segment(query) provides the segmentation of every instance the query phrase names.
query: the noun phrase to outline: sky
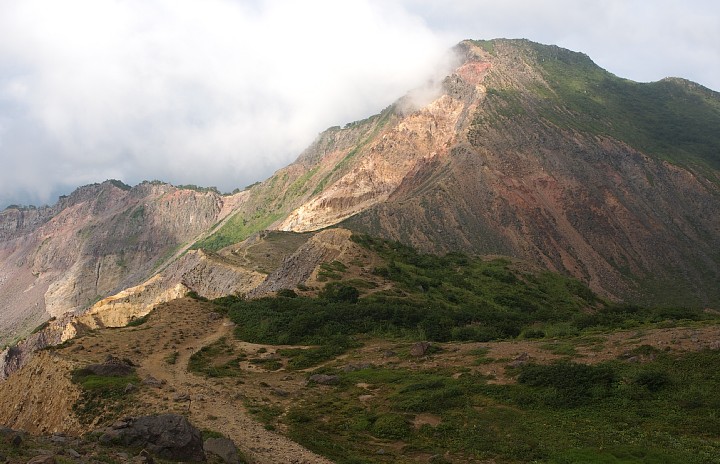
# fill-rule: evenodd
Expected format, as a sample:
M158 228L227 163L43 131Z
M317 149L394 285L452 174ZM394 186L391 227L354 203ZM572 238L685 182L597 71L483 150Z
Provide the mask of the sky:
M10 204L50 204L79 186L114 178L134 185L144 180L217 187L225 193L263 179L294 160L322 130L373 115L411 90L446 72L448 49L463 39L524 38L587 53L598 65L620 76L645 83L670 76L684 77L720 91L720 3L716 0L447 0L442 2L421 0L29 0L0 0L0 209Z

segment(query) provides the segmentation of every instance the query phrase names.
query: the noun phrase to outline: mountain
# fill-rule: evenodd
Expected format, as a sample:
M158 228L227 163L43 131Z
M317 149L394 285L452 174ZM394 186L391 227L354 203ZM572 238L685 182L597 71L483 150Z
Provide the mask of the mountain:
M122 327L98 328L36 353L21 370L0 383L0 424L34 434L14 445L15 431L0 428L0 454L24 464L39 454L54 455L58 462L139 462L141 453L172 460L165 448L184 446L183 431L164 426L157 432L133 431L134 425L174 414L183 415L207 437L231 439L245 458L239 462L269 463L308 462L429 463L516 462L715 462L720 450L717 375L720 352L720 313L698 309L650 308L604 302L578 281L509 258L472 258L455 252L439 257L421 254L399 244L334 228L308 234L272 232L255 237L240 255L245 265L266 269L275 266L279 285L291 285L264 299L230 295L207 303L197 296L160 303L150 313ZM130 432L152 442L164 435L167 446L149 446L143 441L125 439ZM277 243L289 248L277 252Z
M253 235L263 230L310 232L340 224L347 229L396 240L433 254L460 251L472 254L510 256L575 277L606 298L663 305L716 306L720 303L720 182L720 94L678 78L645 84L628 81L604 71L583 54L522 40L464 41L455 48L456 66L443 80L410 93L375 116L326 131L291 164L264 181L230 197L202 189L183 189L156 182L130 187L115 181L81 188L51 208L5 210L0 216L0 297L3 302L0 324L3 343L16 339L53 315L54 340L69 336L62 314L88 312L84 325L122 324L149 311L154 305L190 291L209 298L236 293L255 294L300 282L317 261L295 257L307 267L292 280L272 273L303 244L277 234L260 239ZM272 257L266 266L248 268L247 254L262 248ZM321 245L332 250L332 240Z
M500 254L522 258L581 279L601 294L617 299L667 305L717 305L720 300L720 215L720 176L720 94L679 78L641 85L605 72L583 54L521 40L497 40L485 42L465 41L455 48L460 65L436 87L412 93L376 116L325 132L292 164L249 192L257 198L267 199L260 208L240 213L200 246L222 245L245 236L237 221L293 231L310 231L340 223L346 228L397 240L428 252L443 253L456 250L481 254Z
M443 80L412 92L371 118L326 130L291 164L264 181L232 196L197 187L178 187L154 181L131 187L116 180L82 187L50 208L8 208L0 214L0 340L8 345L0 357L0 423L39 434L88 434L81 440L59 435L29 438L0 426L0 453L25 462L39 451L81 459L129 461L141 449L123 448L120 438L139 423L164 421L140 416L168 411L185 416L211 437L227 436L254 462L324 461L403 462L554 462L615 461L629 456L661 462L711 462L718 454L717 384L720 250L720 94L676 77L646 84L627 81L602 70L583 54L521 40L463 41L454 50L456 64Z

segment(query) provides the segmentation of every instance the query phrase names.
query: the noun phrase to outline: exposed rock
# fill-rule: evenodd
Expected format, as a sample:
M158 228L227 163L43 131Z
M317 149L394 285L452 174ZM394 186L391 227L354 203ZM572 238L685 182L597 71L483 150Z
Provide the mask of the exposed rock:
M291 255L285 258L277 270L268 275L263 282L246 295L251 298L259 297L274 293L283 289L294 288L299 284L306 282L313 274L321 263L333 261L352 247L358 246L350 241L351 231L344 229L330 229L321 231L314 235Z
M426 341L418 342L414 343L410 350L410 355L416 357L420 357L425 356L428 352L432 345L431 343Z
M87 366L85 369L99 376L107 376L120 377L129 375L133 373L135 369L131 362L127 360L122 360L113 356L109 355L107 359L101 364L95 364Z
M357 364L349 364L343 367L343 372L353 372L359 370L367 369L373 367L373 363L359 363Z
M142 464L154 464L154 460L152 456L148 451L143 449L138 455L133 458L133 463Z
M160 261L167 258L184 243L189 243L227 215L242 196L224 197L215 192L180 189L167 184L144 183L132 188L110 181L79 188L69 196L61 198L55 206L30 210L11 209L0 213L0 301L4 302L0 316L0 328L26 334L36 326L50 317L85 310L89 302L115 294L124 289L137 285L151 277Z
M205 460L201 435L200 431L187 421L185 417L171 414L152 416L143 416L130 421L126 427L118 429L111 428L105 429L100 437L101 441L105 443L116 443L133 447L144 448L161 458L185 462L200 462Z
M156 378L150 375L147 375L142 381L143 384L157 388L161 388L167 383L163 380L156 379Z
M204 444L205 453L211 453L219 457L227 464L238 464L240 463L237 447L233 441L227 438L208 438Z
M173 396L173 401L176 402L190 402L191 398L189 394L177 394Z
M519 355L511 362L508 365L511 367L518 367L528 363L529 359L529 354L526 352L524 352Z
M29 464L56 464L56 460L54 456L50 455L40 455L31 459L26 463Z

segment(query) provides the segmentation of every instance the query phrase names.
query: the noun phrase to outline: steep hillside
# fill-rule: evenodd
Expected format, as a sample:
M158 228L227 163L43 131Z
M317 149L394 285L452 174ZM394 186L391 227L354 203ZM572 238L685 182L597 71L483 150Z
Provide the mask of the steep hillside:
M407 99L393 106L384 127L346 152L353 157L343 165L342 175L292 212L277 228L300 231L317 229L347 218L346 227L398 240L427 251L442 252L457 250L516 256L580 278L596 290L610 297L664 304L715 305L720 302L720 253L720 194L717 158L720 128L720 95L677 78L643 85L615 77L595 65L586 55L524 41L499 40L488 42L465 41L456 48L462 63L446 78L430 102L413 108Z
M48 318L82 310L103 298L143 282L184 245L188 245L230 211L239 197L222 197L214 192L183 189L160 183L144 183L132 188L115 180L80 188L51 207L36 209L6 209L0 216L0 302L0 345L24 335Z

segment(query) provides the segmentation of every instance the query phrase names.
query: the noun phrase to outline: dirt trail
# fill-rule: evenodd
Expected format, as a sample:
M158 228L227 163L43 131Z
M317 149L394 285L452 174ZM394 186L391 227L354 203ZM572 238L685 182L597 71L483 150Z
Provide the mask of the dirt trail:
M234 441L247 457L251 457L254 462L271 464L304 463L331 463L331 461L313 453L282 435L265 429L264 425L252 418L247 412L242 404L242 387L230 387L227 382L195 375L187 370L189 360L192 355L203 347L213 343L224 337L231 337L233 324L226 320L219 320L209 333L200 339L193 339L177 346L178 356L175 363L171 364L166 361L167 353L159 352L150 356L143 362L139 371L141 377L149 375L166 382L164 390L180 395L189 395L190 401L186 402L189 420L199 428L218 431Z

